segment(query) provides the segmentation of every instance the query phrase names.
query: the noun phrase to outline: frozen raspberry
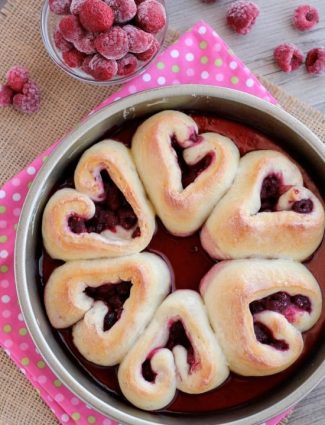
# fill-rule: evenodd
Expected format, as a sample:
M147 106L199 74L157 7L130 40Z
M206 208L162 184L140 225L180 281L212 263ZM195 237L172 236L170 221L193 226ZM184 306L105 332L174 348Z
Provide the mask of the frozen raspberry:
M80 12L81 7L86 0L72 0L71 3L70 10L71 14L76 15L78 15Z
M152 44L154 39L153 35L142 30L132 25L127 25L123 27L123 28L127 35L129 46L129 52L134 53L141 53L146 51L150 48Z
M156 0L146 0L141 3L138 7L136 18L138 25L144 30L151 33L156 33L162 29L166 24L166 12L164 6Z
M59 29L56 29L53 36L54 40L54 43L58 50L59 50L62 52L66 52L72 49L73 48L73 44L65 40L65 39Z
M227 12L227 22L230 27L235 31L240 34L244 35L250 32L251 29L260 13L259 7L254 3L250 1L243 0L239 0L231 4Z
M287 72L291 72L299 68L303 62L304 58L302 52L293 44L289 43L285 43L278 46L274 51L274 58L277 64L282 71Z
M128 54L125 56L117 62L118 67L117 74L120 76L126 76L132 74L136 69L138 65L138 63L137 59L134 55L130 54Z
M83 53L90 54L96 53L94 42L95 37L93 33L86 33L81 37L74 42L74 46L78 51Z
M319 21L319 15L318 11L315 7L308 5L300 5L295 11L293 19L293 24L298 30L303 31L307 31L313 28Z
M318 75L325 73L325 48L315 48L310 50L307 54L305 66L306 65L307 72Z
M107 59L120 59L125 56L129 49L129 45L127 33L121 27L115 26L108 31L97 36L95 40L95 46L98 52Z
M9 86L0 84L0 107L4 107L8 106L12 104L12 100L13 98L14 92Z
M115 22L118 23L124 23L131 20L136 14L137 12L137 8L136 4L134 0L104 0L106 4L107 4L113 9L115 17Z
M136 56L139 60L143 61L147 61L151 59L156 53L159 50L160 46L160 45L157 39L155 37L153 41L153 42L149 49L141 53L136 54Z
M87 57L84 61L82 68L83 70L97 80L104 81L109 80L115 76L117 72L117 64L115 60L108 60L104 58L99 54L95 54L95 55L91 57Z
M81 5L79 15L80 21L83 27L87 30L91 32L103 32L108 30L113 24L114 18L114 14L111 8L105 3L101 0L87 0Z
M16 94L13 98L13 105L15 109L21 112L30 114L39 111L40 105L40 92L39 88L35 82L29 81L25 83L22 89L22 94Z
M70 50L66 52L63 52L62 56L64 63L68 66L72 68L80 67L82 64L85 58L85 54L84 54L73 48L73 49Z
M59 24L59 29L64 38L68 41L73 43L74 42L82 37L84 33L83 28L82 28L78 19L76 16L71 15L62 18Z
M60 15L69 14L70 12L70 10L71 0L49 0L49 6L51 11L56 14Z
M6 75L7 83L7 84L10 88L16 92L21 92L24 85L29 79L29 74L28 70L24 67L19 65L16 65L9 69L9 70Z

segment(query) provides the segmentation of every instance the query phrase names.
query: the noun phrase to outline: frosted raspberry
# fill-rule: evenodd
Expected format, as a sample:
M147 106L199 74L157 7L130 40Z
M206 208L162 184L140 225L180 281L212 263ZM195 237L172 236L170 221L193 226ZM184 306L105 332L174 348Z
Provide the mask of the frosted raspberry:
M71 3L70 10L71 14L76 15L78 15L80 12L81 7L86 0L72 0Z
M291 72L299 68L303 62L304 58L302 52L293 44L289 43L285 43L278 46L274 51L274 58L277 64L282 71L287 72Z
M66 52L63 52L62 56L64 63L68 66L72 68L80 67L82 64L85 58L85 54L80 52L74 48Z
M132 53L141 53L146 51L150 48L152 44L154 39L153 35L142 30L132 25L127 25L123 27L123 28L127 35L129 46L129 51Z
M108 30L113 24L114 18L114 14L111 8L105 3L101 0L87 0L81 5L79 15L80 21L83 27L87 30L91 32L103 32Z
M83 36L84 32L77 17L72 15L64 17L63 17L59 23L59 29L61 33L66 40L70 42L73 42L79 39Z
M49 6L51 11L56 14L60 15L69 14L70 12L70 10L71 0L49 0Z
M306 31L312 29L319 21L319 15L318 11L315 7L308 5L302 5L298 7L297 7L294 14L293 20L293 24L298 30L302 31Z
M154 38L153 42L149 49L141 53L136 54L136 56L139 60L143 61L147 61L151 59L156 53L159 49L160 48L160 44L156 38Z
M120 59L125 56L129 49L129 45L127 33L123 29L118 26L114 26L108 31L97 36L95 40L95 46L98 52L107 59Z
M243 0L239 0L231 4L227 12L227 22L230 27L235 31L240 34L244 35L248 33L251 29L260 13L259 7L254 3L250 1Z
M134 0L104 0L106 4L107 4L113 9L115 17L115 22L118 23L124 23L130 20L135 16L137 12L137 8L136 4Z
M305 66L306 65L307 72L318 75L325 73L325 48L315 48L310 50L307 54Z
M80 52L88 54L96 53L96 51L94 43L95 35L92 33L87 33L78 39L73 43L75 48Z
M13 98L13 104L14 108L20 112L31 114L31 113L38 112L40 107L40 101L41 97L40 94L40 90L37 84L33 81L29 81L25 83L22 89L22 94L16 94Z
M166 24L166 12L164 6L156 0L146 0L138 6L137 16L136 14L136 20L139 26L144 30L151 33L156 33L162 29Z
M89 74L94 78L101 81L109 80L115 76L117 72L117 64L115 60L108 60L104 58L99 54L95 54L95 55L91 57L87 57L84 61L82 68L85 72Z
M7 84L10 88L16 92L21 92L24 84L29 80L29 71L25 67L18 65L16 65L9 69L9 70L6 75L7 83Z
M53 35L54 41L54 43L58 50L62 51L60 52L65 52L70 50L73 48L73 44L69 42L66 40L65 39L59 29L56 29Z
M14 92L9 86L0 84L0 107L5 107L11 105L12 103Z
M116 73L120 76L126 76L132 74L136 69L138 65L138 61L136 57L132 54L128 54L125 56L117 62L118 68Z

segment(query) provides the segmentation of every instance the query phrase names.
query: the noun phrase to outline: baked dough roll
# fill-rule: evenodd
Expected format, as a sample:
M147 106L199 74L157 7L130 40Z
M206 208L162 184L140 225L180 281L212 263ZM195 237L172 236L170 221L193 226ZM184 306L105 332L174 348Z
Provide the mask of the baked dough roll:
M119 363L141 334L149 322L157 308L170 291L171 279L169 268L163 260L155 254L147 253L141 253L132 256L114 259L106 259L69 262L57 268L50 277L45 287L45 306L48 317L53 327L60 329L73 326L72 333L74 344L82 355L88 360L101 366L111 366Z
M198 135L198 129L194 120L184 113L173 111L163 111L152 116L139 126L132 140L132 153L140 176L157 213L165 226L170 232L178 236L186 236L196 231L204 222L214 206L229 188L233 180L238 167L239 153L235 144L228 138L216 133L207 133ZM180 162L187 173L188 186L184 187L182 180L182 173ZM181 151L178 158L175 150Z
M125 397L134 405L145 410L156 410L167 406L174 398L176 389L192 394L200 394L219 386L227 377L229 372L225 359L210 326L202 300L198 293L190 290L178 290L168 296L158 309L152 321L143 334L126 356L119 367L118 377L121 390Z
M304 345L301 332L306 331L314 325L320 316L322 307L322 297L320 289L316 280L306 267L290 260L277 260L253 259L251 260L236 260L219 263L208 272L201 282L200 290L206 305L210 321L219 341L231 370L241 375L248 376L260 376L271 375L282 371L295 362L301 353Z
M298 167L284 155L278 152L270 150L249 152L240 161L238 173L231 188L216 206L201 231L201 242L203 247L213 258L222 259L235 259L252 257L285 258L302 261L309 257L316 249L322 240L324 232L324 208L315 195L303 186L303 179Z
M60 189L49 200L44 210L42 226L43 239L46 250L52 258L64 260L92 259L103 257L116 257L141 252L149 243L155 230L155 219L153 209L147 199L128 148L121 143L111 140L106 140L92 146L84 153L79 161L75 171L74 180L76 189ZM107 172L111 181L108 186L106 194L101 172ZM123 221L123 225L117 224L119 215ZM111 209L105 211L105 201ZM87 223L97 222L99 223L86 227ZM123 202L116 198L124 196ZM103 205L102 209L98 209L97 205Z

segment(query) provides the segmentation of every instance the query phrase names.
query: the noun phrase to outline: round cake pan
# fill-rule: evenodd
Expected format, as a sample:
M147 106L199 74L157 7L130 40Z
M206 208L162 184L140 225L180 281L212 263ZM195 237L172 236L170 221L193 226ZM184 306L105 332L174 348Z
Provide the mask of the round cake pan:
M228 411L210 414L189 416L148 413L133 407L128 403L115 397L88 378L78 365L68 357L64 349L55 338L45 312L36 282L37 268L36 249L41 237L41 220L44 207L53 186L59 177L64 174L67 166L79 156L84 150L97 141L111 128L125 124L128 120L167 109L173 109L208 112L241 122L260 130L281 143L313 176L319 187L325 187L325 175L324 171L325 151L323 144L308 128L280 108L247 94L232 90L195 85L185 85L161 88L137 94L113 103L87 118L67 136L63 140L41 169L30 189L23 208L18 228L15 258L15 272L19 301L29 331L38 349L52 370L67 387L84 401L100 412L124 424L141 425L157 424L172 425L189 425L193 424L218 425L249 425L260 424L282 412L296 403L317 385L325 375L325 340L320 340L310 361L293 377L274 392L245 406Z

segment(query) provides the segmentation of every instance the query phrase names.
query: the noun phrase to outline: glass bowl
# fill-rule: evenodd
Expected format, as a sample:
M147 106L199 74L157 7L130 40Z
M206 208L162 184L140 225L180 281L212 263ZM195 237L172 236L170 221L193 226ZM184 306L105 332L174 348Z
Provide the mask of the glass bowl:
M156 34L155 37L160 44L160 47L154 55L147 61L138 61L138 68L132 73L126 76L115 76L109 80L96 80L90 75L86 73L79 68L72 68L64 63L61 52L55 46L53 35L56 28L63 15L56 15L50 11L48 0L43 1L41 16L41 33L43 42L46 50L53 62L61 69L74 78L82 82L93 84L99 86L109 86L124 83L132 79L143 72L159 53L165 39L168 25L168 17L166 17L166 26ZM166 7L164 0L157 0L162 4ZM132 24L132 20L124 24Z

